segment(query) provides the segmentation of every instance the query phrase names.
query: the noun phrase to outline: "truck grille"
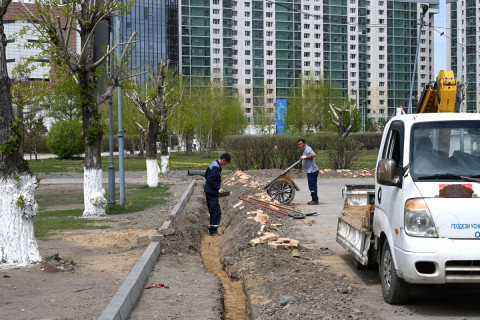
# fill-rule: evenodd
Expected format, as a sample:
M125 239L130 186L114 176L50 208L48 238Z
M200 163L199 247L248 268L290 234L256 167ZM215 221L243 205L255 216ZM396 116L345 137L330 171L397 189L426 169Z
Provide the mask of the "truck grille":
M466 282L480 282L480 260L456 260L452 261L447 261L445 266L446 278L446 282L453 282L457 283Z

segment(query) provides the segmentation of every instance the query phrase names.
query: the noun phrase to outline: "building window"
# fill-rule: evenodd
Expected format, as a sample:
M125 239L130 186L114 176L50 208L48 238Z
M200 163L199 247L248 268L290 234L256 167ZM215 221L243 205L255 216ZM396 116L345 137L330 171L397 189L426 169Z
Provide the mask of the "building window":
M213 14L220 14L220 10L218 9L213 9Z
M220 34L220 29L213 29L213 34Z
M214 54L220 54L220 49L218 48L214 48L213 51Z
M251 98L245 98L245 102L246 104L250 104L251 102Z
M245 36L250 36L251 32L252 31L245 31Z
M266 22L266 27L273 27L273 22Z
M250 94L251 93L251 89L247 88L249 89L245 89L245 94Z
M213 19L213 24L220 24L220 19Z
M273 13L271 12L266 12L266 17L268 18L272 18L273 17Z
M245 84L250 84L251 83L251 79L246 79L245 82Z
M251 53L251 51L249 50L245 50L245 55L250 55Z
M267 31L266 34L267 37L272 37L273 36L273 32L271 31Z
M250 21L245 21L244 25L247 27L251 26L250 25Z
M267 60L267 65L273 65L273 60Z
M273 84L273 79L267 79L267 84Z
M220 39L213 39L213 44L220 44Z

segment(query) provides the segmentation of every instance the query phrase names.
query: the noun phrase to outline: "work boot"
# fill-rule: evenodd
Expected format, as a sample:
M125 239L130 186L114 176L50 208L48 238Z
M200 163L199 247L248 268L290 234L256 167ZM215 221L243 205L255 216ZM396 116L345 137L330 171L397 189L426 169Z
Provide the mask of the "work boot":
M313 200L309 202L308 201L308 205L318 205L318 200Z
M214 232L210 232L209 235L212 236L220 236L220 234L216 231Z

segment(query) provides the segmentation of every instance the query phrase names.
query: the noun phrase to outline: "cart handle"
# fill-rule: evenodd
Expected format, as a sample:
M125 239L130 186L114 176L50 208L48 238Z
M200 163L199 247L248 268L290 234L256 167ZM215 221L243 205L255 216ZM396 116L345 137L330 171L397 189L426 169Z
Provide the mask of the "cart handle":
M296 162L286 169L285 170L282 174L282 175L288 173L290 170L291 169L298 164L301 160L297 160Z

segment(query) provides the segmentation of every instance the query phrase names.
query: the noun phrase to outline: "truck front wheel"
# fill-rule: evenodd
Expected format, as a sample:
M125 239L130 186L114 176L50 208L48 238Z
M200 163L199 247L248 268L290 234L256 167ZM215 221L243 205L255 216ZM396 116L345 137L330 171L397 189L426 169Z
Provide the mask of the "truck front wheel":
M397 276L395 269L394 262L392 256L391 250L387 241L385 241L382 252L380 267L380 273L382 288L384 299L387 303L392 304L401 304L405 303L408 299L409 289L409 285L402 279Z

